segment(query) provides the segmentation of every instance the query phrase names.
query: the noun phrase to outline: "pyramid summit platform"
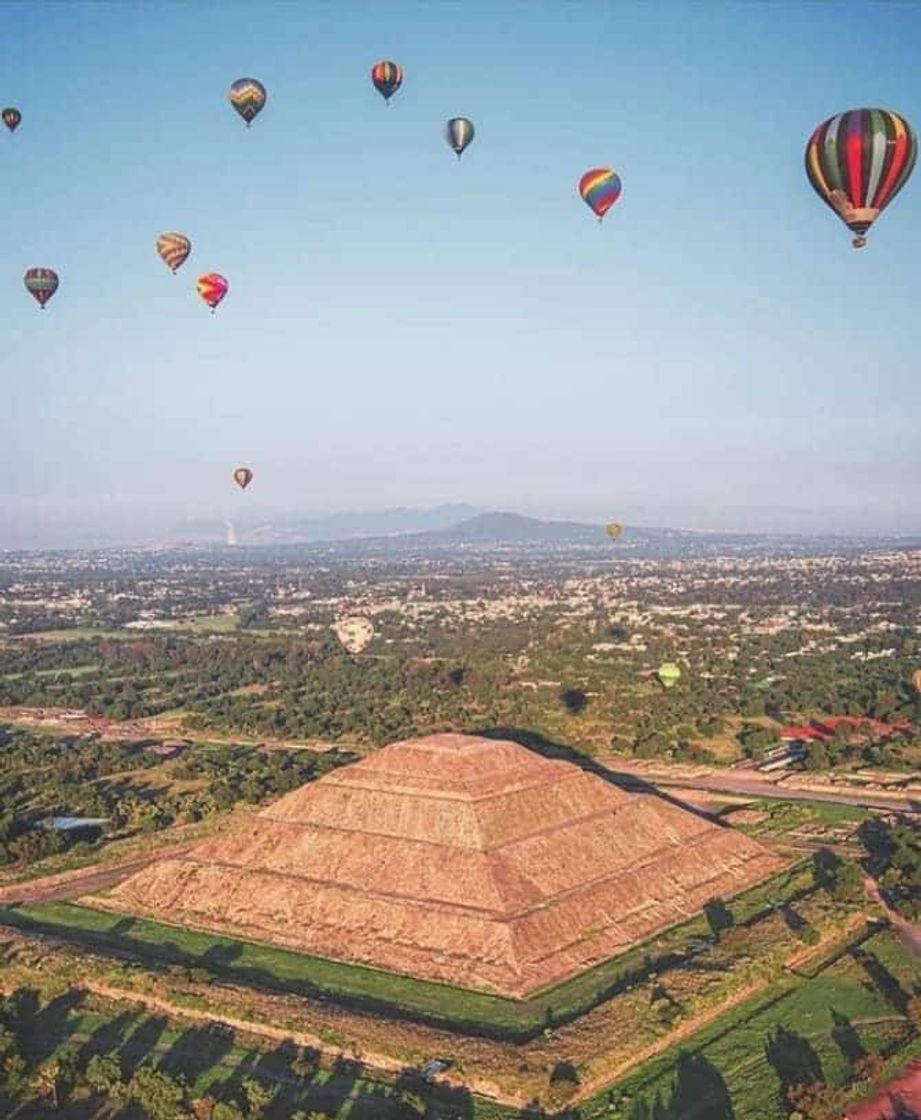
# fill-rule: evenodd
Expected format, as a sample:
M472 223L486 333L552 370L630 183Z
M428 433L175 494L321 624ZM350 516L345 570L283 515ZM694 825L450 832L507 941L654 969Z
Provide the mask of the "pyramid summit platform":
M260 941L323 957L520 999L560 983L672 925L696 915L714 896L726 899L777 871L781 861L759 843L653 794L629 793L569 762L549 760L513 742L444 733L396 743L286 795L223 836L205 841L183 856L154 863L114 889L105 904L119 910L208 931Z

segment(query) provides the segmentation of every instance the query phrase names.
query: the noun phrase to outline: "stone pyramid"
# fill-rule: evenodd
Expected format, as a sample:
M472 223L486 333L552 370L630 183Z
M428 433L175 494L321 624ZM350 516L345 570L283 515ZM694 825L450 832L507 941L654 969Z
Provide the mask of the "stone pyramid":
M546 759L515 743L454 734L444 734L396 743L286 795L223 836L206 841L184 856L156 862L116 887L105 904L121 911L278 945L316 955L519 998L556 984L697 912L714 896L729 897L777 870L780 861L760 844L654 795L628 793L570 763Z

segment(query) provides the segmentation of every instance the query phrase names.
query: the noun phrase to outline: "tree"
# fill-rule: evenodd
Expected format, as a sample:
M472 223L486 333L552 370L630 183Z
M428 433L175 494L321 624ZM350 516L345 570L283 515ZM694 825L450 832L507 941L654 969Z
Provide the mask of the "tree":
M20 1051L16 1037L10 1029L0 1024L0 1088L15 1090L20 1086L26 1069L26 1064Z
M909 998L906 1007L906 1017L916 1032L921 1033L921 996L917 995Z
M116 1088L122 1086L122 1073L119 1061L115 1056L97 1054L92 1057L87 1065L85 1075L87 1083L94 1092L105 1095L111 1095Z
M824 743L820 741L812 741L807 747L805 761L804 765L806 770L812 772L827 770L831 764L828 751Z
M147 1065L143 1065L138 1068L129 1082L128 1091L130 1098L138 1103L148 1114L151 1120L173 1120L182 1113L185 1095L183 1086L164 1072Z
M854 1063L853 1070L857 1080L873 1083L883 1074L884 1062L880 1054L873 1051L859 1056Z
M786 1093L789 1104L799 1111L809 1120L824 1120L828 1117L840 1115L844 1100L844 1094L842 1090L819 1081L806 1084L798 1084L790 1086Z
M51 1100L55 1111L59 1111L61 1107L61 1100L69 1088L69 1080L73 1070L73 1056L71 1053L69 1061L61 1055L54 1055L40 1066L33 1077L33 1086L38 1094Z
M248 1078L243 1080L242 1089L246 1114L250 1117L259 1117L272 1100L272 1092L259 1082L252 1078Z

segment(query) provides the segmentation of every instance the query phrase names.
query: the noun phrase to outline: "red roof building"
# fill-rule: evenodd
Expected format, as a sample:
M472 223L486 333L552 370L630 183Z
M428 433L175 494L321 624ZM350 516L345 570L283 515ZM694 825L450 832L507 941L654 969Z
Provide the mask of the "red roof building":
M875 1095L849 1107L843 1115L842 1120L921 1120L921 1059L914 1059L900 1075L881 1088Z
M814 720L806 725L792 725L781 729L780 736L782 740L816 741L825 742L830 741L839 730L849 728L853 729L864 728L876 739L885 739L899 732L911 730L911 724L892 724L866 717L852 716L832 716L821 720Z

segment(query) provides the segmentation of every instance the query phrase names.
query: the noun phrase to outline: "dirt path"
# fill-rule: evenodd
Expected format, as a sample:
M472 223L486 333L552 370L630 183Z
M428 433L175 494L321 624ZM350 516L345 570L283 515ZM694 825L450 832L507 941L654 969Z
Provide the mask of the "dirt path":
M82 989L109 1000L141 1004L148 1010L161 1012L174 1019L183 1019L199 1023L219 1023L242 1033L277 1042L293 1041L298 1046L312 1048L334 1059L341 1058L357 1061L372 1071L399 1076L407 1069L406 1064L390 1056L361 1049L345 1049L331 1045L317 1035L237 1018L217 1011L203 1011L174 1004L161 997L108 986L92 980L86 980L80 984ZM456 1079L446 1074L431 1079L433 1083L456 1089L465 1090L509 1107L519 1108L526 1104L524 1100L501 1094L493 1084L480 1081L476 1078Z

